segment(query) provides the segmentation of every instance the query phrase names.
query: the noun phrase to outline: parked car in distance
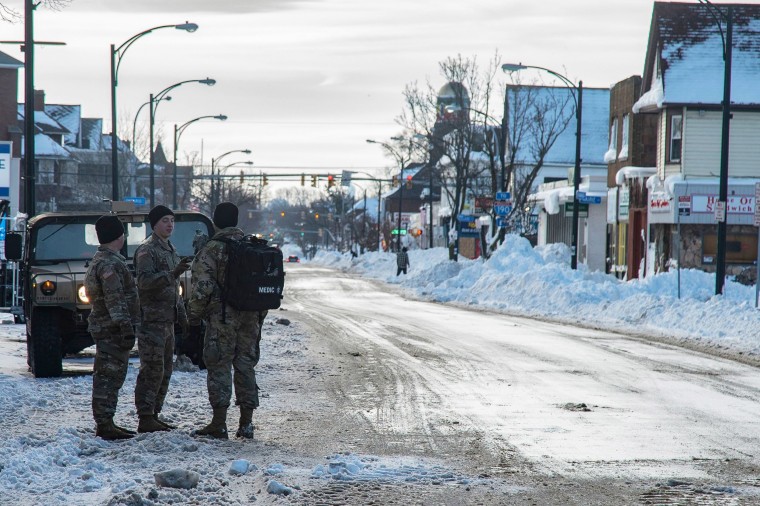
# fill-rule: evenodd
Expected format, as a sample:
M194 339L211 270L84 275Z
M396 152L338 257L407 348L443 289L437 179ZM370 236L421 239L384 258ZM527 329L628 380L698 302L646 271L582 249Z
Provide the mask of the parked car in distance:
M294 255L290 255L289 257L288 255L287 262L290 263L296 263L300 262L300 260L298 256Z

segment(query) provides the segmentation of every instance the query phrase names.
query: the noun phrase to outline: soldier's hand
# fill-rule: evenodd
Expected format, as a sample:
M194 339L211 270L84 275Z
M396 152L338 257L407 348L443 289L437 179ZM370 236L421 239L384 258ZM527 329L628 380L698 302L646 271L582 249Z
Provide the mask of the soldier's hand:
M172 272L175 279L179 278L180 275L186 271L191 267L192 257L185 257L176 265Z

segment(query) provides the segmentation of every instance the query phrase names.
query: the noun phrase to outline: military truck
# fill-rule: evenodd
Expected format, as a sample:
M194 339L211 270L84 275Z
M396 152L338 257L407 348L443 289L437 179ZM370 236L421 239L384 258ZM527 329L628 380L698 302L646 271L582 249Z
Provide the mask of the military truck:
M94 223L104 212L41 213L28 220L23 237L23 248L14 245L15 240L6 241L6 258L20 262L21 284L27 344L27 361L35 377L57 377L62 375L62 360L64 356L78 353L95 343L87 330L87 320L91 307L84 285L84 277L88 266L99 245ZM178 210L175 214L175 229L170 239L181 257L194 255L193 241L200 235L213 236L213 225L210 219L201 213ZM124 225L126 240L122 252L130 268L134 269L132 257L138 245L152 233L147 212L136 212L132 204L115 202L113 209ZM180 280L182 295L186 300L189 292L190 273L186 272ZM178 344L183 337L178 334Z

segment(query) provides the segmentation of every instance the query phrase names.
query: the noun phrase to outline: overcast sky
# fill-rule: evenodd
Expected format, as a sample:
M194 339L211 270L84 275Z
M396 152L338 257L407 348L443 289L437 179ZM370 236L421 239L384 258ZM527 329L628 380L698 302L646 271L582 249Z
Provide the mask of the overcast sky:
M450 55L476 56L485 65L498 49L505 62L519 62L555 69L587 86L604 87L642 72L653 3L649 0L382 0L223 0L75 0L61 12L39 8L35 20L36 40L66 42L66 46L39 47L36 56L36 89L44 89L49 103L81 104L85 117L102 117L110 123L109 44L119 45L137 33L156 25L197 22L200 30L191 34L170 29L159 30L138 40L124 56L119 74L118 111L131 124L138 107L153 94L178 81L211 77L218 81L214 88L191 83L172 91L173 101L160 104L157 115L171 159L173 125L207 114L227 114L228 122L205 120L190 125L180 142L180 154L203 149L204 161L230 150L248 148L257 167L323 167L327 169L373 168L392 165L377 145L366 144L365 139L386 140L400 131L393 120L401 111L403 86L414 81L443 86L436 64ZM3 41L23 39L23 25L1 25ZM17 46L4 45L0 49L23 61ZM227 161L248 159L231 155ZM22 1L6 2L22 8ZM23 102L23 76L19 84Z

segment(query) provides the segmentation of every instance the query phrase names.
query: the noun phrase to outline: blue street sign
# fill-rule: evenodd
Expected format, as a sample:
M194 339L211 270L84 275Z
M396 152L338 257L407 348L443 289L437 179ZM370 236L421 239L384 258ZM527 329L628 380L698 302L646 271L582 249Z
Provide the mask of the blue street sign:
M587 196L585 192L578 191L577 196L579 203L590 204L601 204L602 200L601 196Z
M468 215L460 214L458 217L458 221L461 223L466 223L475 222L476 220L476 216L472 215Z
M498 216L505 216L509 214L512 210L512 206L508 205L495 205L494 208L495 214Z
M146 198L144 197L126 197L125 196L124 201L129 201L133 202L137 206L142 206L146 204Z
M511 200L511 196L510 192L496 192L495 200Z
M497 217L496 220L496 226L500 228L505 228L507 225L507 220L503 217Z

